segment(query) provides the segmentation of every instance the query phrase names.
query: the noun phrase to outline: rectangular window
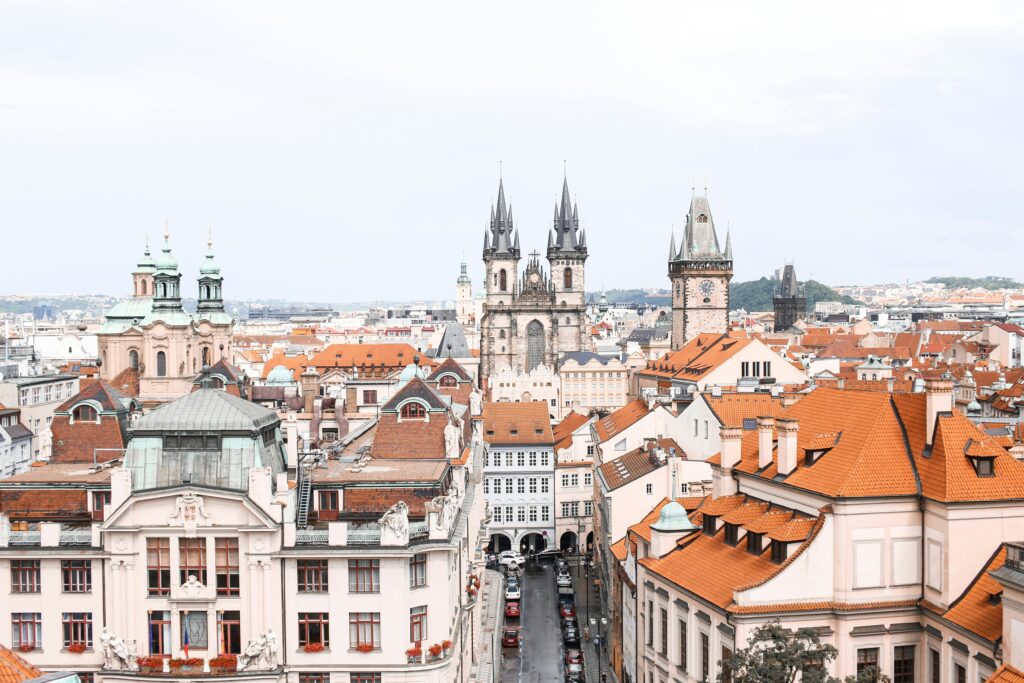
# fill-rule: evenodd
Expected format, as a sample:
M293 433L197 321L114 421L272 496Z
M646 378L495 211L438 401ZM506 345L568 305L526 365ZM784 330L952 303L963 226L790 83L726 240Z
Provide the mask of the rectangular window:
M505 481L505 494L513 494L513 479L508 477Z
M11 592L16 593L37 593L41 591L40 560L11 560Z
M780 564L786 561L788 553L787 543L773 540L771 542L771 560L773 563Z
M570 486L575 487L577 487L579 483L579 478L578 474L574 474L570 475Z
M512 468L513 464L513 457L514 457L512 452L507 452L505 457L506 467Z
M364 405L375 405L378 403L377 394L377 390L363 390L363 401Z
M40 648L42 644L41 613L23 613L17 612L12 614L12 649L19 650Z
M533 477L529 479L529 493L534 494L537 492L537 477Z
M588 456L593 456L595 453L595 448L593 445L589 445L585 448Z
M758 361L754 361L753 364L753 376L757 377L761 377L760 370L760 362Z
M592 473L588 472L583 474L583 486L592 486Z
M660 608L660 654L667 656L668 652L668 614L666 608Z
M592 516L592 510L593 502L590 500L586 500L584 503L584 516Z
M94 491L92 494L92 517L94 521L103 521L105 517L105 508L110 505L111 495L111 491Z
M720 681L723 683L731 683L732 679L731 674L731 670L728 663L732 656L732 652L730 648L722 645L721 652L721 670Z
M866 669L872 669L877 673L879 654L878 648L862 648L857 650L857 659L856 672L859 677Z
M914 683L915 646L911 645L903 645L894 647L893 666L893 683Z
M215 555L217 590L217 594L221 596L237 596L240 592L239 549L238 540L233 538L216 538L215 543Z
M358 673L351 673L349 683L381 683L382 679L382 675L379 673L369 673L362 672Z
M327 593L329 586L329 563L327 559L298 559L297 564L297 592Z
M379 578L379 560L348 560L349 576L349 592L372 593L376 593L380 591Z
M218 654L241 654L240 618L239 611L219 611L217 614L218 628Z
M649 600L647 603L647 626L646 643L648 647L653 647L654 613L653 602Z
M540 479L541 489L541 493L549 493L549 481L546 477Z
M771 377L771 361L764 361L763 366L764 376Z
M490 493L490 478L484 476L483 481L483 488L485 495Z
M549 506L541 506L541 522L545 522L549 521Z
M537 453L532 451L529 455L529 464L532 468L537 466Z
M645 485L645 491L646 495L652 495L653 493L653 484L649 483Z
M170 538L147 538L147 566L148 592L150 596L163 595L169 595L170 589Z
M207 585L206 548L206 538L179 538L179 584L185 584L190 576L195 576L200 584Z
M708 634L702 632L700 640L701 642L701 661L702 681L709 681L710 667L710 640Z
M549 454L546 452L542 453L541 454L541 466L546 467L548 466L549 462Z
M517 491L520 495L525 493L525 478L517 478Z
M520 451L517 455L516 461L517 467L525 467L525 453Z
M88 648L92 646L93 639L92 622L92 614L81 612L79 613L63 613L62 617L63 635L63 646L66 648L71 645L83 645Z
M329 647L329 613L299 613L298 615L298 632L299 646L302 647L313 644L318 644L324 647Z
M84 593L91 592L91 571L92 567L91 560L61 560L63 593Z
M967 678L966 675L966 667L959 663L953 663L954 673L954 683L966 683Z
M687 624L685 620L680 619L678 622L679 630L679 656L678 665L686 673L688 666L687 628Z
M380 613L358 612L360 613L350 613L350 647L354 649L360 646L371 646L375 649L379 649L381 640L381 630Z
M525 515L525 508L522 506L516 506L517 522L526 522Z
M934 649L929 649L931 671L930 672L930 677L931 683L941 683L941 656L939 651Z
M419 553L412 556L409 560L410 582L409 580L410 588L422 587L427 585L427 555L424 553Z
M411 608L410 613L410 643L419 643L427 639L427 606L419 606Z
M749 362L741 362L741 377L750 377L750 366Z
M181 648L184 648L186 644L191 648L204 650L208 648L208 629L207 614L205 610L203 611L197 611L181 612L180 617Z
M150 611L148 615L150 655L155 656L166 655L170 655L171 633L170 611Z
M537 506L531 505L528 509L528 520L531 522L536 522L538 518L538 511Z
M299 672L298 677L299 683L331 683L329 672Z
M338 491L334 490L322 490L318 492L318 520L325 521L334 521L338 519L339 510L338 497Z

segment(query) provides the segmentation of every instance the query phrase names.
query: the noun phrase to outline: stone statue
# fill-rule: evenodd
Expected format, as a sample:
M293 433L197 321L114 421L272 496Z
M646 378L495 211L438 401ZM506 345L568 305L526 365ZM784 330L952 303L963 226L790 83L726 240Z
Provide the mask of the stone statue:
M457 515L460 501L458 489L456 488L447 495L434 497L430 504L431 511L435 514L432 523L433 531L447 534L451 527Z
M242 653L237 658L237 671L254 670L261 670L265 668L265 663L266 659L265 652L268 648L268 640L265 634L261 634L255 639L249 641Z
M189 574L185 583L181 585L181 591L185 597L194 598L203 597L205 587L200 583L195 575Z
M444 436L446 457L450 459L457 459L461 454L461 431L455 422L450 417L448 423L444 429Z
M136 655L132 654L124 640L113 635L105 626L100 634L100 650L103 660L103 669L113 671L137 671L139 667Z
M474 416L479 416L482 412L482 401L483 395L475 386L469 396L471 413Z
M271 627L266 634L267 647L264 650L262 663L267 670L272 669L277 667L278 638Z
M409 538L409 522L408 517L409 509L405 501L399 501L390 508L379 520L381 531L381 545L407 545Z

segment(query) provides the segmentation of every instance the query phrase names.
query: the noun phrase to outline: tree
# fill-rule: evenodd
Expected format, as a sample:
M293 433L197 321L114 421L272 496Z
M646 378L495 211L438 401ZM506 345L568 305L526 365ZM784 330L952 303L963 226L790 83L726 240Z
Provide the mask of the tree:
M718 677L719 683L728 683L735 681L745 683L794 683L800 673L800 683L842 683L840 679L830 676L827 671L827 665L837 657L838 651L834 646L822 643L816 629L805 628L794 631L783 628L777 620L756 628L748 641L746 648L736 650L729 659L721 662L721 672ZM887 683L889 679L872 668L845 679L845 683Z

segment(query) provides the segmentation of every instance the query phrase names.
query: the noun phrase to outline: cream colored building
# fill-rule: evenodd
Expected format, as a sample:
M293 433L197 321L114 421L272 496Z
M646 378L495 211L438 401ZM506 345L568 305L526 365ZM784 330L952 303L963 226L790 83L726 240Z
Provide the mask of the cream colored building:
M610 412L626 405L629 388L629 370L619 358L603 356L590 352L566 353L559 361L558 373L560 378L561 392L560 408L564 412L575 409L586 411Z

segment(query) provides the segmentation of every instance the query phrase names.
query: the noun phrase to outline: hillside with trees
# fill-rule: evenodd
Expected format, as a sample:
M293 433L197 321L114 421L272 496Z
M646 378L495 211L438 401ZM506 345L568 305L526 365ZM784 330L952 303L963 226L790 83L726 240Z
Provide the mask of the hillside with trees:
M771 311L773 307L773 298L777 281L763 276L758 280L743 282L734 282L730 284L730 308L735 309L741 308L747 311ZM845 295L841 295L826 285L811 279L802 283L807 299L808 310L812 310L818 301L838 301L845 304L858 304L863 303Z
M997 276L989 276L978 278L950 276L943 276L930 278L925 282L935 284L942 284L951 289L962 288L975 289L980 288L988 290L1015 289L1019 289L1024 288L1024 284L1016 281L1009 277Z

